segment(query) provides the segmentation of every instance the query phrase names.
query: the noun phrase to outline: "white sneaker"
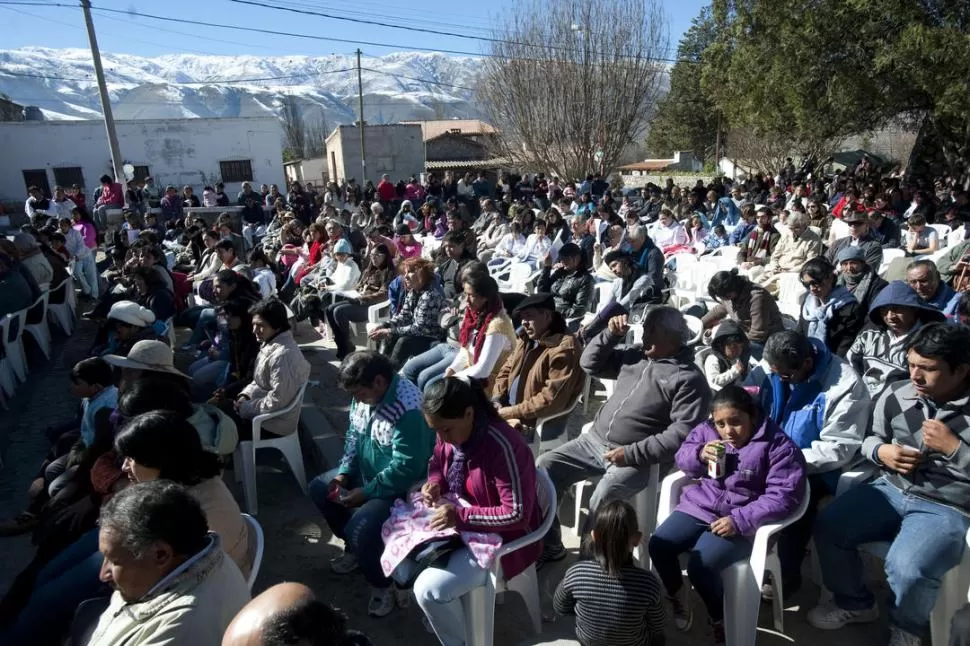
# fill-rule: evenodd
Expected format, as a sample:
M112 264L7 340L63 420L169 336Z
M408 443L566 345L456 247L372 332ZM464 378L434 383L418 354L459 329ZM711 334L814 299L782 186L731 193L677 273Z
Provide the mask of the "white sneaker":
M861 610L846 610L838 607L833 600L812 609L807 616L807 622L818 629L827 630L837 630L851 623L866 623L876 621L879 615L878 607L875 602L870 608Z
M343 575L351 573L357 570L359 566L356 557L352 554L348 552L345 552L340 558L332 560L330 563L331 570L336 574Z
M888 646L921 646L921 639L895 626L890 626L890 637Z
M395 608L395 596L392 590L392 586L385 588L371 588L371 596L368 605L368 615L378 618L387 616Z

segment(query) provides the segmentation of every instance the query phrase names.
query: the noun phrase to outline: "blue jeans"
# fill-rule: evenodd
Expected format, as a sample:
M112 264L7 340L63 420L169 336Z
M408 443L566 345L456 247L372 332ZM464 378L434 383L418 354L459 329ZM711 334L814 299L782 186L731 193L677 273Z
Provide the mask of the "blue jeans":
M439 640L445 646L464 646L466 637L465 617L461 598L474 588L484 586L489 575L488 571L480 567L471 552L466 547L451 553L446 567L429 567L420 573L414 583L413 590L417 603L427 617ZM414 561L406 558L393 573L395 581L404 582L410 579L415 565Z
M309 484L309 496L320 511L334 535L345 541L345 550L354 555L365 578L373 588L387 588L392 581L384 575L381 564L381 557L385 548L381 531L383 523L389 518L392 499L374 499L368 500L358 508L349 508L328 498L330 481L337 475L337 470L332 470L316 478Z
M202 310L199 314L198 319L188 343L194 345L198 345L211 336L214 336L217 330L217 316L215 308L207 307Z
M849 611L870 608L876 601L864 582L863 564L857 549L863 543L889 541L891 545L886 558L885 571L894 599L890 613L890 621L904 631L919 636L928 630L930 615L936 601L942 576L961 562L970 519L951 509L905 493L882 478L871 484L857 486L836 499L819 514L813 532L824 584L833 594L836 605Z
M77 606L85 600L110 594L111 590L99 580L103 558L98 549L98 528L84 534L52 560L38 573L33 592L24 608L7 630L0 635L0 644L37 644L58 643L61 636L69 629Z
M75 276L79 282L81 287L82 293L91 298L97 299L99 294L99 276L93 251L85 256L77 259L75 263Z
M648 547L651 560L668 593L673 596L683 585L679 555L689 551L687 570L689 580L703 601L712 620L720 622L723 618L723 586L720 571L740 560L750 556L752 545L749 539L739 536L722 538L709 531L709 525L683 512L674 511L657 529L650 539Z
M401 368L400 374L417 385L421 391L444 377L444 373L458 353L458 349L451 346L446 343L439 343L426 351L407 360Z
M206 355L191 364L188 369L188 373L192 379L192 400L199 402L206 401L211 397L215 390L225 384L229 362L221 359L213 360Z

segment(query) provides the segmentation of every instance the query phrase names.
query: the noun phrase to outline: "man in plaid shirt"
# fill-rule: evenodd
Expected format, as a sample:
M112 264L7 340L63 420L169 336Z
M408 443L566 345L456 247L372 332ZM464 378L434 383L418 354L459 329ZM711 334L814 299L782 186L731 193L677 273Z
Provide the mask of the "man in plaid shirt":
M863 442L861 454L880 468L880 476L873 482L853 488L838 498L818 516L814 532L824 583L834 596L832 601L812 609L807 618L817 629L837 629L849 623L874 621L879 614L875 599L863 581L863 567L857 548L865 542L891 541L885 565L886 577L895 597L890 609L890 646L918 646L927 629L943 575L961 562L970 521L970 341L970 329L946 323L934 323L917 330L906 345L910 379L891 384L876 402L872 432Z

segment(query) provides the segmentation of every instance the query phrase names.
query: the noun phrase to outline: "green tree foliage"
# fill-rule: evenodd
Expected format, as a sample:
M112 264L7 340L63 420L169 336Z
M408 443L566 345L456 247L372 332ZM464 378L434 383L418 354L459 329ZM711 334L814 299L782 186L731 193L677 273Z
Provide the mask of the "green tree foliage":
M693 151L695 158L707 161L713 159L718 123L717 111L713 102L702 90L702 58L709 47L715 43L716 30L711 7L704 7L678 45L677 61L670 70L669 91L659 103L656 114L651 122L646 144L651 156L665 157L677 151Z

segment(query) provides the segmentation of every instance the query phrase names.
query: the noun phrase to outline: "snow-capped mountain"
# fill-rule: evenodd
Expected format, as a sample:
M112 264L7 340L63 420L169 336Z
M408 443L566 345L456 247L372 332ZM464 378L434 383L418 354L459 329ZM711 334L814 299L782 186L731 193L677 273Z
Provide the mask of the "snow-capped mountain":
M262 116L279 114L283 98L290 96L305 122L329 129L356 120L358 87L355 57L346 55L257 57L178 54L155 57L101 54L116 119L137 119ZM404 52L362 59L365 121L372 123L392 123L404 120L480 117L472 92L480 65L479 59L431 53ZM0 95L21 105L39 107L46 119L88 119L100 117L100 104L90 51L82 49L26 48L0 51Z

